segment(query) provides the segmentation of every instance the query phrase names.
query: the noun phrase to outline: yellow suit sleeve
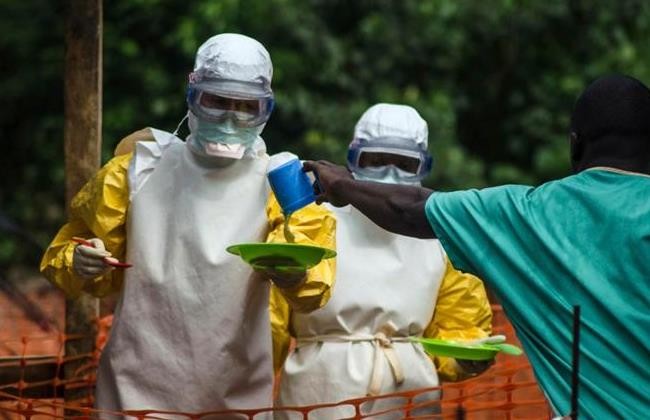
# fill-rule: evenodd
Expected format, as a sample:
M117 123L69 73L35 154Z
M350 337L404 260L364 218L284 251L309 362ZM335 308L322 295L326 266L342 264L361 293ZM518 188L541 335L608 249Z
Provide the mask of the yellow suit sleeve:
M272 284L270 299L270 315L273 338L273 346L274 366L276 371L280 369L287 355L291 339L290 320L292 311L303 312L310 312L324 306L331 296L331 292L335 279L335 257L323 261L311 269L307 271L307 278L304 283L293 288L279 288ZM306 244L335 249L335 231L336 223L333 213L322 206L312 204L299 210L291 215L290 228L296 243ZM267 208L267 214L271 229L266 242L286 242L283 231L284 216L278 203L273 194L270 195Z
M330 258L322 261L317 265L307 271L307 277L305 281L296 287L279 289L293 311L308 313L323 306L329 300L334 282L335 268L335 258ZM332 213L324 207L312 203L312 204L292 213L289 226L296 243L318 246L335 250L335 219ZM270 226L270 232L267 237L267 242L286 243L283 231L284 216L278 203L272 193L267 204L267 215Z
M439 290L433 320L425 330L424 336L428 338L449 339L477 339L490 336L492 328L492 312L483 283L480 279L472 275L456 270L447 259L446 271ZM465 379L469 376L456 362L453 358L435 356L434 359L441 381L457 381Z
M87 238L96 237L102 239L107 249L116 259L124 260L126 237L125 226L129 195L127 175L128 167L132 157L132 152L113 158L76 194L71 203L69 221L59 231L45 252L40 265L40 270L48 280L63 290L68 298L77 298L83 290L98 298L120 290L123 280L123 270L113 270L105 275L89 281L85 281L73 272L72 263L74 249L77 244L71 241L72 236Z

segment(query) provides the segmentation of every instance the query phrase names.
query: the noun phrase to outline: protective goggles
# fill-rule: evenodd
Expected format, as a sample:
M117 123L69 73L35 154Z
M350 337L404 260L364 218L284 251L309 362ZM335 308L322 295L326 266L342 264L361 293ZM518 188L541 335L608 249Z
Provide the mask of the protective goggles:
M432 158L428 153L415 145L411 148L405 146L405 139L396 139L387 138L370 141L358 139L353 142L348 151L348 168L354 172L369 177L381 177L389 171L391 166L401 170L407 180L419 181L428 174L432 166Z
M223 80L193 80L191 76L187 94L187 104L191 112L199 118L210 122L221 123L229 119L236 125L242 127L254 127L267 123L274 106L274 101L272 91L262 89L257 85L251 83Z

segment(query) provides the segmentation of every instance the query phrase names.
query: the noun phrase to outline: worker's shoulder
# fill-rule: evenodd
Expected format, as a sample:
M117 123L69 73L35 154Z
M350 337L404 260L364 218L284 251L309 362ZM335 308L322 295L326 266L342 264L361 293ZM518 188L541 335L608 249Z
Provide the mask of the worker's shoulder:
M133 157L138 156L138 159L143 159L147 162L151 158L158 159L164 151L169 149L171 145L184 143L174 133L170 133L166 131L150 127L147 127L136 131L126 136L120 140L114 151L114 156L107 165L117 166L126 168Z
M136 143L140 141L155 141L154 133L151 127L146 127L131 133L120 140L120 141L114 150L114 155L116 158L122 156L132 154L135 149Z
M97 177L102 179L111 178L116 175L121 174L125 174L128 170L129 166L134 155L137 143L142 141L147 142L155 142L154 134L151 128L147 127L131 133L121 139L118 143L114 150L113 157L97 172Z
M535 186L522 184L506 184L498 186L489 187L478 190L466 190L461 193L471 196L474 194L477 198L484 199L499 198L497 199L507 198L514 202L521 201L529 202L539 200L545 200L558 197L554 193L573 189L580 184L584 184L584 180L577 175L570 175L570 176L548 181Z
M588 190L592 189L596 186L594 180L589 176L592 174L579 173L556 179L545 182L535 187L531 187L518 191L524 193L527 199L532 200L539 200L543 201L554 200L565 200L567 194L573 195L587 192Z

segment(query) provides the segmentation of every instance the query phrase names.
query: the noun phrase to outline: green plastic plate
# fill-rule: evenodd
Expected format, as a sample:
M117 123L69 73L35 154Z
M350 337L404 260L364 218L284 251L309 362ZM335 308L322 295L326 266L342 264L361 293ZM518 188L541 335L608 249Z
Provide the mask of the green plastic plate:
M246 262L256 268L271 268L279 270L290 270L294 269L303 270L311 268L324 259L332 258L336 256L336 252L330 249L314 246L299 244L275 243L246 243L229 246L226 250L231 253L239 256Z
M481 361L479 360L489 360L494 358L499 351L498 347L487 344L471 345L454 342L455 341L427 338L413 338L414 341L420 342L423 346L425 351L431 355L451 357L460 359Z

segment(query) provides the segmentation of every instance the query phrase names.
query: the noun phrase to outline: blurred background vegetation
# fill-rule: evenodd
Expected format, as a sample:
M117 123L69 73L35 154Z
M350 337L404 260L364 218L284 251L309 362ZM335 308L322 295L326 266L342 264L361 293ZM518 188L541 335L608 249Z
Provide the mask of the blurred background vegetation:
M273 83L277 107L263 135L271 152L291 150L306 158L320 158L343 162L354 124L367 107L378 102L404 103L415 107L430 125L430 148L435 157L434 170L425 185L443 190L509 183L535 184L568 174L567 125L573 102L582 89L601 74L624 72L650 84L650 3L646 0L539 0L190 0L112 0L104 2L104 76L103 163L110 159L113 147L123 136L148 125L172 131L185 113L185 82L197 47L212 34L237 31L260 40L270 51L275 71ZM0 268L16 265L37 266L41 251L64 220L63 123L63 2L47 0L0 0L0 137L3 149L0 155Z

